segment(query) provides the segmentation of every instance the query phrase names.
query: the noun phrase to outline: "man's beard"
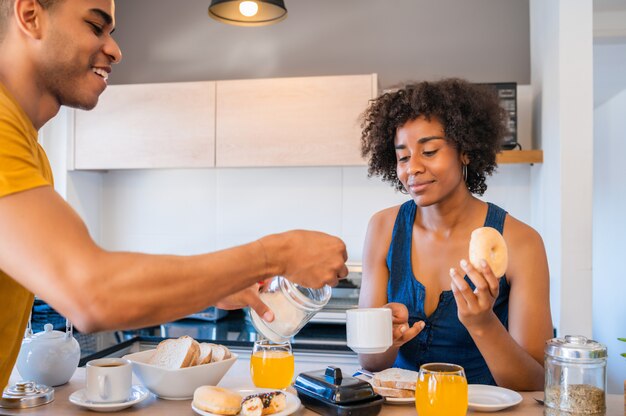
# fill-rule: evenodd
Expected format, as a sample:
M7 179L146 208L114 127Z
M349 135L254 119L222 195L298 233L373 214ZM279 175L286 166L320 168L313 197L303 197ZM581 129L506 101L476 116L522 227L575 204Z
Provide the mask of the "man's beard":
M89 76L88 72L91 67L85 63L84 65L77 63L78 59L67 59L61 60L53 58L52 62L45 66L40 73L43 90L52 95L60 105L85 110L90 110L94 108L98 101L98 95L90 97L89 91L85 89L85 83Z

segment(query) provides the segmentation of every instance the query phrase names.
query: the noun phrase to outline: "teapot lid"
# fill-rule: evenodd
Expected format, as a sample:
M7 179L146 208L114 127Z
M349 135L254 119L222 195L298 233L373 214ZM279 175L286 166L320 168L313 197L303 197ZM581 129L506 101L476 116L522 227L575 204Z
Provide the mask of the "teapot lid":
M44 325L44 331L34 334L32 337L38 340L44 339L47 340L57 339L60 338L65 337L65 333L60 331L54 330L53 329L53 325L49 323L48 323Z

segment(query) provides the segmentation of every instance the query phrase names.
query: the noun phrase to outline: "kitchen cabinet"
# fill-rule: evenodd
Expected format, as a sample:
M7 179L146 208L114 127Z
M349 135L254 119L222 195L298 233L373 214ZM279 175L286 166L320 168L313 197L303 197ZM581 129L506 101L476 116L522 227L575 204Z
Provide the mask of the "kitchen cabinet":
M370 99L377 96L377 75L361 75L293 78L217 81L216 167L281 166L345 166L366 164L360 156L360 140L361 132L359 116L366 108Z
M75 110L73 135L70 144L69 170L92 170L170 168L244 167L319 166L366 166L360 155L361 128L359 116L378 92L376 74L358 75L171 83L116 85L108 87L102 95L96 108L90 111ZM498 155L498 163L542 163L541 150L524 151L505 151Z
M186 83L135 84L109 86L101 96L95 109L91 111L76 110L73 146L73 157L70 162L69 169L95 169L186 168L213 167L215 159L215 82L192 82Z

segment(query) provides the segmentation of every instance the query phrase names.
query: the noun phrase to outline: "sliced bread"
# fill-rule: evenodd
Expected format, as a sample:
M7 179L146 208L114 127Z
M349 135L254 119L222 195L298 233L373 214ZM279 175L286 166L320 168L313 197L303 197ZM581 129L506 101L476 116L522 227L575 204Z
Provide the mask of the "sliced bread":
M212 349L212 355L211 362L217 362L222 361L231 357L232 354L228 348L222 345L214 344L210 344Z
M406 389L415 391L418 376L418 372L397 368L389 368L375 374L372 380L372 384L375 386L398 389Z
M374 391L378 394L385 397L398 398L412 398L416 395L414 390L402 389L389 388L387 387L373 386Z
M198 357L198 359L195 365L200 365L210 363L212 358L212 346L215 344L206 343L204 342L199 344L200 348L200 353Z
M188 367L195 365L200 354L200 348L199 343L189 336L183 336L177 339L171 339L165 340L159 343L154 354L147 363L170 369L176 369Z

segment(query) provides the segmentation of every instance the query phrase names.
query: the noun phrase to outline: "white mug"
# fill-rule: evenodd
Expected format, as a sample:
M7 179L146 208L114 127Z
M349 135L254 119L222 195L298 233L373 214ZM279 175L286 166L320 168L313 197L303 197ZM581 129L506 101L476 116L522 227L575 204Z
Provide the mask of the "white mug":
M347 344L353 351L363 354L371 354L384 352L393 344L392 321L392 316L391 309L387 308L363 308L361 309L350 309L346 311Z
M86 366L86 396L89 401L96 403L117 403L127 401L130 397L132 385L132 365L130 361L122 358L103 358L89 361Z

